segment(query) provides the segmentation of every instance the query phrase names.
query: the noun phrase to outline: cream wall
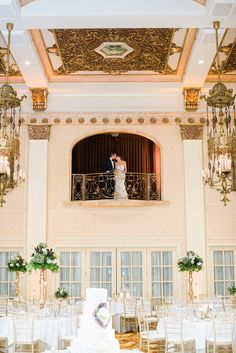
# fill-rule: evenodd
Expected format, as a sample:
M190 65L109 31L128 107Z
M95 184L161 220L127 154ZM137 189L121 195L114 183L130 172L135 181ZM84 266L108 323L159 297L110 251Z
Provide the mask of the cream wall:
M1 250L7 247L15 247L23 249L25 252L26 238L26 227L27 205L27 188L25 182L8 194L5 198L6 202L2 208L0 208L0 248ZM28 137L26 125L21 128L21 166L23 170L27 173L28 167Z
M56 247L132 247L162 247L171 246L177 248L178 254L185 247L184 204L184 195L182 191L184 186L183 169L183 147L178 126L124 126L115 127L70 125L68 126L52 126L49 145L48 204L48 243ZM72 148L76 142L89 135L104 132L129 132L143 135L160 144L161 150L162 180L162 198L165 202L159 203L155 206L149 206L147 201L144 207L137 206L132 202L132 206L127 207L111 202L109 207L97 207L83 206L70 202L70 182L71 154Z
M119 247L138 247L142 248L151 247L171 247L176 249L176 257L183 256L186 251L185 208L184 147L178 124L174 122L174 112L169 118L169 123L162 123L163 114L151 114L158 119L159 123L154 125L146 123L129 125L122 122L119 126L102 124L98 118L98 123L94 125L87 123L78 125L77 120L72 119L72 123L67 124L63 122L59 124L53 123L58 114L50 114L50 120L52 124L48 148L48 175L46 224L48 245L58 248L69 247L73 248L102 247L110 248ZM141 207L135 205L123 207L118 203L111 202L110 207L97 206L93 207L70 201L71 152L75 143L87 136L99 133L116 131L134 133L139 134L151 139L160 145L161 151L162 189L162 201L153 206L144 201ZM209 282L212 278L210 262L210 250L217 246L227 246L236 248L236 194L230 194L230 203L226 208L219 200L219 194L205 187L205 211L204 220L206 235L205 239L194 239L199 249L206 248L205 269L209 287ZM1 226L0 231L0 239L1 249L16 247L21 248L24 254L26 253L27 226L27 179L26 183L7 195L7 203L0 211ZM28 150L28 137L25 125L22 132L22 166L27 172ZM177 295L184 297L186 289L185 275L176 271L177 287ZM50 285L49 290L53 290L55 283L55 275L53 281L49 278ZM145 112L139 116L145 118ZM199 281L196 275L195 284Z
M95 237L99 246L124 244L133 245L134 238L137 245L146 245L148 240L152 245L165 241L174 241L178 244L182 244L182 234L184 233L183 194L180 190L183 186L183 170L182 143L180 136L179 128L174 126L169 127L161 126L155 128L146 126L132 128L122 127L115 127L104 129L104 127L74 126L52 126L49 147L49 185L54 185L48 189L48 238L50 242L61 244L72 242L77 245L92 245ZM152 138L155 142L159 142L161 147L161 158L163 178L162 186L163 198L167 202L154 207L135 207L132 202L133 207L118 207L112 203L110 208L100 208L82 207L75 203L68 203L70 196L70 183L71 151L74 143L88 135L99 133L105 131L133 132ZM167 220L171 218L174 221L171 225ZM115 222L119 223L119 227L114 227Z

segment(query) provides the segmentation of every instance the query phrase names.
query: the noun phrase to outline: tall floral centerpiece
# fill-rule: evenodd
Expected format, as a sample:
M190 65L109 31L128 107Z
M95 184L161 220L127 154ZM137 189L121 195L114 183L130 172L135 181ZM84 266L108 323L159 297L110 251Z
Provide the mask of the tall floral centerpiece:
M180 272L188 272L188 301L192 302L194 298L193 283L193 272L199 272L203 267L203 259L197 254L195 252L191 250L187 252L187 256L180 258L177 262L178 267Z
M10 260L8 263L8 270L11 272L15 272L16 274L16 281L15 296L18 297L20 293L20 273L24 273L27 272L27 263L24 258L20 255L18 255L14 257L10 259Z
M40 287L40 302L41 304L45 304L46 298L47 293L46 270L50 270L52 272L58 272L59 268L57 256L56 255L52 248L48 248L46 244L44 243L39 243L39 245L34 248L28 266L29 270L40 270L40 279L39 283Z

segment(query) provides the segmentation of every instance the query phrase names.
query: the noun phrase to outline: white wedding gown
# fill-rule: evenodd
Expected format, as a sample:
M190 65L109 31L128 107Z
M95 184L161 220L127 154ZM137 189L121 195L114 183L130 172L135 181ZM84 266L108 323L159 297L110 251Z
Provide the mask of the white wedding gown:
M126 200L128 199L127 192L125 186L125 180L124 165L116 165L115 168L115 186L114 199L117 200Z

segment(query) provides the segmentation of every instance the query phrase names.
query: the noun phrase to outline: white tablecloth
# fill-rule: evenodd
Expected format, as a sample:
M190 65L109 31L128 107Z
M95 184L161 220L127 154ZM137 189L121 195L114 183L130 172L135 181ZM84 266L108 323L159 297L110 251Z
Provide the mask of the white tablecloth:
M35 320L35 327L34 331L35 337L37 337L46 344L46 348L58 349L61 337L68 335L76 335L77 328L76 325L76 319L69 317L59 317L57 318L44 318ZM14 340L13 319L10 317L2 317L0 320L0 336L7 337L10 346Z
M183 336L186 337L191 337L195 339L196 349L197 353L205 353L205 348L206 340L213 337L213 328L212 321L210 320L184 320L183 323ZM158 326L157 330L161 335L165 335L164 324L163 320L162 319L158 322ZM236 331L234 337L236 341Z

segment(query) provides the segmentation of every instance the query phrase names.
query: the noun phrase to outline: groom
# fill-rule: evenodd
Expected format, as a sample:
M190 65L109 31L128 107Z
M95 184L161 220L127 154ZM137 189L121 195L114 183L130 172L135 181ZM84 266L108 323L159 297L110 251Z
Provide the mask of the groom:
M113 172L115 168L115 166L116 152L115 154L114 152L110 154L110 158L106 160L105 159L104 166L104 170L106 173Z
M114 174L116 154L117 153L111 153L109 159L105 160L104 165L104 172L108 175L105 177L106 183L106 184L105 188L109 198L114 198L114 191L115 187Z

